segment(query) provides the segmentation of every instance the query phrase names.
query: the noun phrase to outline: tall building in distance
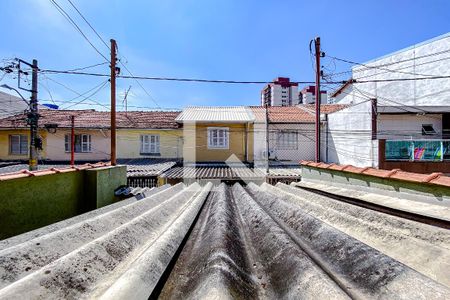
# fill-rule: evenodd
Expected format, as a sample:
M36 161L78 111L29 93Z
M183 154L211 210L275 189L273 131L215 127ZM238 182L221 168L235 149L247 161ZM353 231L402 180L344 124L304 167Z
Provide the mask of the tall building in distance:
M261 105L264 106L266 105L271 106L291 106L299 104L298 83L290 82L290 79L285 77L279 77L274 79L273 83L268 84L261 92Z
M315 86L307 86L301 90L299 94L300 102L300 103L305 104L314 104L316 100L316 97ZM321 90L320 93L321 94L320 101L321 104L327 104L328 102L328 98L327 91Z

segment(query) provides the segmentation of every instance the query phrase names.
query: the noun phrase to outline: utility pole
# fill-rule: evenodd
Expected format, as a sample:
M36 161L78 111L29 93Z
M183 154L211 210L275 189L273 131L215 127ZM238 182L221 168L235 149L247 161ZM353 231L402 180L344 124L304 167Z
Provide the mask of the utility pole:
M266 128L266 154L267 158L266 163L266 174L269 175L269 150L270 152L269 145L269 114L268 109L269 106L267 102L265 104L265 110Z
M30 146L29 169L30 171L37 170L38 156L37 149L42 147L41 142L38 136L38 121L39 117L38 110L38 102L37 98L38 88L38 63L36 59L33 59L32 64L32 85L31 89L30 112L28 115L30 126Z
M314 41L315 45L316 69L316 73L315 98L315 142L316 140L315 149L315 162L320 162L320 135L321 137L320 130L320 101L321 103L320 84L321 71L320 60L321 55L320 44L320 37L316 37Z
M111 76L110 80L111 88L111 165L116 165L116 46L116 41L113 39L110 40L111 46L111 53L110 66Z
M75 145L75 141L74 124L74 115L72 115L71 118L71 162L71 166L74 166L74 159Z

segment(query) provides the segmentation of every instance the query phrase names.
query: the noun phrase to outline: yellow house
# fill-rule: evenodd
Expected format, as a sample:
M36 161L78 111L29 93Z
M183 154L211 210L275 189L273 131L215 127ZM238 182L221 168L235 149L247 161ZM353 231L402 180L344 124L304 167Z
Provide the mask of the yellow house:
M40 111L39 128L39 135L43 142L43 150L39 152L39 159L50 161L70 161L71 155L71 138L72 116L74 121L74 154L76 162L110 160L110 113L91 110L56 110L44 109ZM116 144L117 158L130 159L143 158L182 159L182 131L175 119L180 112L148 111L146 112L117 112L117 140ZM29 129L22 114L0 119L0 160L27 160L29 151Z
M219 163L240 161L243 162L253 162L253 128L254 116L251 110L242 106L236 106L232 107L187 107L175 120L183 125L183 135L184 139L183 152L183 158L185 163L201 163L206 162L211 163L215 162Z

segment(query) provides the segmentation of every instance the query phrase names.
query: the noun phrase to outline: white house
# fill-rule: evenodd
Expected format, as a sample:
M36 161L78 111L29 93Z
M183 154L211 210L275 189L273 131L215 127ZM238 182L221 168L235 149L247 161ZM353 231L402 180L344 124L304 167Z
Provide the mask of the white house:
M328 143L328 147L322 145L325 150L322 155L323 160L336 163L385 168L398 168L419 172L431 172L435 171L450 172L450 162L447 162L450 144L446 139L450 130L450 68L450 33L435 38L365 63L352 68L352 78L331 95L335 103L348 104L347 108L329 115L327 123L327 133L322 143Z

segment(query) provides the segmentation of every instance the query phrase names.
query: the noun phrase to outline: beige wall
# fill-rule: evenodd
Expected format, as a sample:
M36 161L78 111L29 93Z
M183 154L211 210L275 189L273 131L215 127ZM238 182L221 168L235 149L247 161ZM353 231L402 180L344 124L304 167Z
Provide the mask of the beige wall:
M75 161L91 161L110 160L110 134L108 130L92 129L79 129L75 128L75 134L91 134L91 152L87 153L75 153ZM57 160L70 161L71 156L70 152L65 152L65 134L71 134L71 129L57 129L56 133L47 133L47 158L50 160Z
M182 129L170 130L161 130L131 129L119 129L117 132L117 150L118 158L142 158L146 157L167 158L172 158L174 159L182 157ZM160 156L140 155L140 135L160 135Z
M253 161L253 125L241 124L219 123L185 124L184 125L184 137L185 141L184 154L184 158L186 162L193 162L194 160L197 162L225 162L228 158L234 154L240 161ZM207 131L208 127L225 127L229 128L229 145L228 149L208 149L207 136L208 136ZM245 155L245 142L246 138L248 142L247 158Z
M13 134L20 134L28 136L28 144L30 141L30 129L14 129L10 130L0 130L0 160L28 160L30 154L20 155L14 155L10 154L9 140L9 136ZM47 149L46 144L46 137L48 133L44 130L39 130L39 135L42 139L43 143L43 149L45 150L39 152L39 159L45 159L47 155L46 150Z

